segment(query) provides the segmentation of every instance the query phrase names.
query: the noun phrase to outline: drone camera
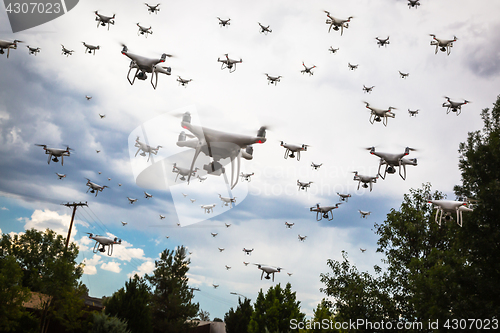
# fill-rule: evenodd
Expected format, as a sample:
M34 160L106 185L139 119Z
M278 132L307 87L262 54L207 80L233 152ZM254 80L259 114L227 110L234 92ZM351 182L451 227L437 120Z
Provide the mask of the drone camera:
M258 130L257 135L258 137L265 138L266 136L266 128L264 127L262 127Z
M394 174L396 170L395 169L395 168L391 166L387 168L387 172L391 174Z
M221 163L215 161L213 162L212 162L203 166L203 169L208 172L207 173L220 176L225 170Z
M250 144L248 147L247 145L246 152L246 153L252 156L253 156L253 148Z
M182 122L190 123L191 121L191 116L189 112L185 112L187 113L184 113L182 120Z
M146 80L147 78L147 74L143 71L139 71L141 72L137 73L136 77L141 80Z

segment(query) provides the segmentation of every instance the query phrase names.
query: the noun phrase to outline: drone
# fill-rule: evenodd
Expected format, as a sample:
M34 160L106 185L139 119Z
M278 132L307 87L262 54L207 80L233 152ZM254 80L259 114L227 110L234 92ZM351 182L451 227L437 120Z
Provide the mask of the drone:
M101 150L96 149L96 153L100 153Z
M61 165L63 165L64 161L64 156L70 156L70 151L74 150L72 149L67 146L66 149L60 148L47 148L47 145L39 144L34 144L37 146L43 147L45 154L49 155L48 159L48 163L49 165L52 158L52 161L57 162L59 161L58 157L62 158L61 159Z
M372 184L375 183L378 178L378 176L373 177L371 176L359 175L357 171L352 172L355 174L353 180L358 181L358 189L357 187L358 191L362 182L363 184L363 188L368 188L368 182L370 185L370 193L372 190Z
M360 248L360 250L363 254L366 250L366 249Z
M198 170L198 168L195 168L192 172L190 169L179 167L174 162L172 172L177 173L177 175L175 181L176 182L179 175L181 176L180 180L184 181L186 180L186 176L190 177L195 175Z
M75 51L74 50L70 50L66 48L65 47L65 46L61 44L62 48L62 53L60 54L65 55L68 57L70 56L68 55L73 55L71 54Z
M160 219L165 219L165 216L160 214L159 215Z
M418 8L419 5L420 7L420 3L419 0L408 0L408 5L411 10L411 7Z
M377 122L383 122L384 126L387 126L388 118L388 117L395 118L395 114L391 111L397 109L391 106L387 109L380 109L369 106L371 105L367 102L363 102L366 104L366 109L367 107L370 111L370 118L369 120L371 124L374 124L375 120Z
M292 276L293 273L288 273L287 271L287 275L289 276Z
M232 269L231 268L231 266L229 266L225 265L226 270Z
M271 84L275 84L273 85L277 86L277 83L281 81L280 80L282 76L276 76L278 77L271 76L266 73L265 74L267 77L268 81L268 85Z
M87 53L87 50L90 55L92 52L94 56L95 54L95 50L99 50L100 48L100 46L99 45L95 46L93 45L87 44L84 42L82 42L86 49L85 48L85 53Z
M197 199L190 199L190 200L193 204L196 200Z
M66 174L61 174L56 172L56 174L59 178L61 180L66 177Z
M231 198L229 197L222 197L219 193L219 198L220 198L222 202L222 206L228 206L231 208L233 207L233 203L237 202L236 201L236 197Z
M299 233L298 237L299 241L304 242L307 237L308 236L301 236Z
M358 64L354 65L353 65L349 63L348 64L348 68L353 71L358 68L359 65Z
M0 54L4 54L6 52L3 50L7 49L7 58L9 58L10 50L11 49L17 49L17 43L21 43L23 42L19 40L15 40L11 42L3 40L0 40Z
M399 72L400 76L402 79L406 79L409 75L409 73L402 73L400 70Z
M149 14L153 13L157 14L158 11L160 11L160 8L158 8L160 4L159 2L157 5L150 5L146 3L145 4L148 8L148 10Z
M186 87L187 84L193 80L191 79L182 79L179 75L177 80L179 83L179 85L181 85L185 87Z
M29 46L27 46L30 55L35 55L35 56L42 50L38 47L34 48Z
M212 236L215 237L219 234L217 233L211 233Z
M226 20L220 19L222 18L216 17L219 19L219 23L220 27L229 26L230 24L230 20L231 20L230 18Z
M269 24L267 27L263 26L259 21L258 23L261 29L260 33L264 33L266 36L267 34L272 32L272 29L271 31Z
M341 202L342 201L348 202L348 198L351 197L351 194L342 194L338 192L337 193L337 194L340 198Z
M211 204L209 205L201 205L201 209L202 207L205 211L205 213L208 213L213 212L213 208L217 205L215 204Z
M145 191L144 190L145 198L148 199L153 197L153 195L148 193Z
M104 185L100 185L91 181L90 179L86 178L87 180L86 186L88 186L89 187L86 193L88 193L90 189L90 193L95 193L95 195L96 197L98 193L103 191L103 189L109 187Z
M186 141L187 134L183 131L179 134L177 145L181 147L187 147L195 149L195 151L189 171L188 180L188 185L192 174L196 160L201 152L213 159L211 163L204 165L202 168L210 174L216 175L220 175L226 171L219 161L225 158L230 158L232 167L231 180L231 190L235 187L238 182L240 169L241 157L250 160L253 158L253 144L261 144L266 142L266 127L260 127L256 136L252 136L237 134L233 134L191 124L191 115L187 111L183 116L180 126L194 134L195 138ZM236 178L235 176L234 159L237 163Z
M295 223L289 223L285 221L285 225L287 229L288 227L290 230Z
M106 115L104 114L99 114L100 119L102 119L106 117Z
M419 110L419 109L413 111L413 110L408 109L408 112L410 117L415 116L418 114Z
M291 158L295 158L295 152L297 155L297 161L300 161L300 152L303 151L307 151L307 147L310 145L303 144L300 146L290 144L286 144L282 140L280 145L286 149L284 156L285 160L289 157Z
M118 183L118 186L122 186L122 184L120 183Z
M214 288L215 290L218 286L219 288L219 285L213 284L212 285Z
M251 248L253 249L249 249L243 248L243 253L244 251L246 255L251 255L251 252L255 249Z
M206 177L200 177L198 174L197 179L199 179L200 182L202 182L206 180L208 178Z
M230 224L225 223L226 228L228 228L232 225Z
M361 219L362 218L367 218L365 217L371 214L371 212L370 211L366 211L358 210L360 214Z
M153 34L152 28L151 26L148 28L142 26L138 23L135 25L137 25L139 29L137 35L144 35L147 39L148 35L149 34Z
M305 190L307 193L307 187L308 189L313 182L312 181L306 182L300 182L298 179L297 181L298 188L299 192L301 190Z
M218 248L219 251L222 252L226 249L223 248Z
M304 67L303 71L302 69L301 72L303 74L308 73L310 76L314 74L312 71L316 66L314 65L311 67L307 67L304 63L303 61L302 64Z
M250 182L251 180L251 176L255 175L254 174L253 172L251 173L245 173L241 172L241 181L245 181Z
M464 101L462 102L457 102L451 101L450 97L443 97L447 99L447 102L445 102L441 105L444 107L447 107L447 114L451 111L456 113L457 115L458 116L461 112L461 106L472 102L469 101L464 99Z
M240 60L234 60L229 58L227 53L225 54L224 54L226 59L220 59L220 56L217 61L222 63L221 66L221 70L228 69L230 74L236 70L236 64L238 63L242 63L242 59L240 57Z
M99 14L98 11L95 11L96 16L95 20L98 21L97 26L98 29L100 23L101 26L106 26L107 23L108 27L108 31L109 29L110 24L114 25L115 21L114 22L115 15L114 13L112 17L101 15L103 14Z
M108 248L107 252L108 256L111 256L113 251L113 245L116 244L121 244L121 240L116 237L112 238L103 236L95 235L91 233L86 233L89 234L89 238L95 240L96 242L93 249L93 253L97 253L98 251L102 253L106 252L106 246L108 246Z
M448 200L433 200L429 198L427 203L432 203L436 209L435 221L440 227L442 219L448 221L452 219L451 213L457 212L456 213L457 224L462 228L462 212L469 212L473 210L470 206L469 200L462 201L460 200L456 201Z
M136 77L140 80L147 80L147 73L152 73L151 82L154 89L156 89L158 80L158 74L161 73L168 75L171 75L171 67L164 67L158 64L165 62L166 57L172 57L169 54L163 53L160 58L148 58L128 52L128 48L124 44L121 53L131 59L127 76L128 81L132 85L134 84ZM133 80L130 80L130 73L133 68L137 69L136 70ZM153 81L154 77L156 79L154 84Z
M389 35L386 39L382 39L377 37L375 38L377 41L377 43L379 47L381 46L385 46L389 44L390 44L389 37Z
M343 29L346 28L346 30L349 26L349 24L348 24L353 17L351 16L347 18L349 19L339 19L332 17L328 11L324 11L327 15L328 19L326 20L326 24L328 24L329 28L328 32L330 32L333 27L333 30L338 31L340 27L341 35L341 37L343 33Z
M367 87L364 85L363 86L363 91L366 93L371 93L371 92L375 86Z
M378 174L384 180L387 173L391 174L395 174L395 167L398 166L399 170L399 174L404 181L406 178L406 165L410 165L417 166L417 159L404 159L405 156L409 155L410 151L415 151L416 149L406 147L404 152L397 154L377 152L375 151L375 147L365 148L370 151L370 154L374 155L379 157L380 159ZM382 165L386 165L384 175L380 174L380 169ZM401 172L401 167L403 167L404 175Z
M434 34L430 34L430 35L434 40L430 42L430 45L436 46L435 50L435 54L437 54L438 49L442 51L443 52L447 52L447 55L449 55L451 51L451 47L453 47L453 43L458 39L455 35L452 40L450 40L438 39Z
M263 275L264 277L264 273L266 273L265 279L271 279L270 274L272 274L272 280L274 283L274 276L276 272L282 272L280 271L284 268L279 267L267 266L260 264L253 264L255 265L260 269L262 270L261 279L262 280Z
M93 96L86 95L85 97L87 100L88 101L93 98L91 97Z
M319 203L314 206L315 207L310 207L310 211L315 212L317 213L316 220L319 221L325 218L329 220L333 220L333 210L339 208L340 203L336 203L335 206L325 206L321 207Z
M134 199L134 198L127 197L127 199L128 199L130 204L134 204L137 200L138 202L138 199Z
M147 161L148 163L151 156L151 154L157 155L159 149L163 147L159 145L155 148L152 147L144 143L139 140L140 138L141 137L137 136L135 145L138 149L135 155L136 156L142 150L141 156L146 156L146 153L148 153L148 159Z
M333 54L334 54L340 49L338 48L334 49L331 45L330 48L328 50Z
M121 221L122 226L124 226L128 224L127 222Z
M320 164L316 164L313 162L312 161L311 166L314 170L318 170L322 165L322 163Z
M243 262L245 266L248 266L249 262Z

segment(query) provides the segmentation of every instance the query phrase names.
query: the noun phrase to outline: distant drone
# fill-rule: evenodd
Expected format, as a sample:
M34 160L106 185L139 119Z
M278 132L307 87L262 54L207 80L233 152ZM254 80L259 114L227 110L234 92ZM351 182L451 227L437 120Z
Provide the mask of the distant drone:
M301 236L299 233L298 237L299 241L304 242L307 237L308 236Z
M410 117L415 116L418 114L419 110L419 109L413 111L413 110L408 109L408 112Z
M190 199L190 200L193 204L196 200L197 199Z
M362 218L367 218L365 217L371 214L371 212L370 211L366 211L358 210L360 214L361 219Z
M217 233L211 233L212 236L215 237L219 234Z
M213 284L212 284L215 290L217 287L219 287L219 285Z
M229 58L227 53L225 54L224 54L226 59L220 59L220 56L217 61L222 63L221 66L221 70L228 69L230 73L234 72L236 69L236 64L238 63L242 63L242 59L240 57L240 60L234 60Z
M400 70L399 72L400 76L402 79L406 79L409 75L409 73L402 73Z
M461 112L461 106L472 102L469 101L464 99L464 101L462 102L457 102L451 101L450 97L443 97L447 99L447 102L445 102L441 105L444 107L447 107L447 114L451 111L456 113L457 117Z
M324 11L327 15L328 19L326 20L326 24L328 24L329 28L328 32L330 32L333 27L333 30L338 31L340 27L341 35L341 37L343 33L343 29L346 28L346 30L349 26L349 24L348 24L353 17L351 16L347 18L349 19L339 19L332 17L328 11Z
M421 5L420 4L419 0L408 0L408 5L411 10L412 7L417 8L419 8L417 7Z
M200 177L198 174L197 176L197 180L198 178L200 182L202 182L206 180L208 178L206 177Z
M320 164L316 164L313 162L312 161L311 166L314 170L318 170L322 165L322 163Z
M114 17L115 19L115 14L111 17L103 15L98 13L98 11L95 11L96 16L95 20L98 21L97 26L98 29L100 23L101 26L106 26L107 23L108 27L108 31L110 24L114 25L115 24Z
M249 262L243 262L245 266L248 266Z
M287 275L289 276L292 276L293 273L288 273L287 271Z
M290 228L296 223L289 223L285 221L285 224L286 228L292 229Z
M75 51L74 50L70 50L66 48L65 47L65 46L61 44L62 48L62 55L66 55L68 57L69 55L73 55L71 54Z
M128 200L130 204L133 204L138 201L138 199L127 197Z
M284 268L279 267L267 266L261 264L257 264L257 263L253 265L255 265L260 269L262 270L261 279L262 280L263 275L264 277L264 273L266 273L265 279L271 279L270 274L272 274L272 280L274 283L274 276L276 272L282 272L280 271Z
M194 176L198 170L198 168L195 168L195 169L191 171L190 169L179 167L174 162L172 172L177 173L177 175L175 179L175 183L180 174L181 178L179 178L183 181L187 180L186 179L185 177L188 176L188 181L189 179L189 177Z
M160 8L158 8L160 4L159 2L157 5L150 5L146 3L145 4L148 8L149 15L150 14L155 13L156 15L159 10L160 12Z
M165 219L165 216L160 214L159 215L160 219Z
M437 54L438 49L442 51L443 52L447 52L447 55L449 55L451 51L451 47L453 47L453 44L457 39L456 35L452 40L450 40L438 39L434 34L430 34L430 35L434 40L430 42L430 45L436 46L435 50L435 54Z
M304 63L303 61L302 64L304 67L303 71L302 69L301 72L303 74L308 73L310 76L314 74L312 71L316 66L314 65L310 67L307 67Z
M445 200L433 200L429 198L427 203L432 203L437 211L436 210L435 222L441 226L441 222L443 219L447 221L451 220L452 218L451 214L456 212L457 218L457 224L462 227L462 212L469 212L473 210L470 206L470 201L466 199L465 201L457 200L459 201Z
M377 41L377 43L379 47L381 46L385 46L389 44L390 44L389 37L389 35L386 39L382 39L377 37L375 38Z
M106 115L104 114L99 114L100 119L102 119L106 117Z
M87 50L90 55L92 52L94 56L95 54L95 50L99 50L100 48L100 46L99 45L95 46L93 45L87 44L84 42L82 42L86 49L85 48L85 53L87 53Z
M186 87L187 84L193 80L191 79L182 79L181 76L178 76L177 82L178 80L179 84L180 85L181 85L185 87Z
M229 266L225 265L226 270L232 269L231 268L231 266Z
M103 189L109 187L104 185L100 185L91 181L90 179L86 178L87 180L86 186L88 186L89 187L86 193L88 193L90 190L90 193L95 193L95 195L96 197L98 193L103 191Z
M364 85L363 86L363 91L366 93L371 93L371 92L375 86L367 87Z
M265 74L267 77L268 81L268 85L270 84L274 84L276 86L279 81L280 83L281 76L276 76L278 77L271 76L266 73Z
M139 29L138 32L138 36L141 35L145 36L147 39L148 35L149 34L153 34L152 28L151 26L148 28L145 27L140 25L139 23L135 24L137 25Z
M358 68L359 65L357 64L355 65L348 63L348 68L353 71Z
M357 187L358 191L362 182L363 184L363 188L368 188L368 184L371 184L369 185L370 189L370 193L372 190L372 184L375 183L378 178L378 176L372 177L374 176L371 176L359 175L357 171L352 172L355 174L353 179L354 181L358 181L358 189Z
M417 159L404 159L405 156L409 155L410 151L415 151L415 149L408 147L406 147L404 152L397 154L377 152L375 151L375 147L365 148L370 151L370 154L374 155L379 157L380 159L378 174L384 180L387 173L394 174L396 165L399 169L399 174L404 181L406 178L406 165L410 165L417 166ZM379 172L382 165L386 165L385 170L383 175ZM401 173L401 167L403 168L404 174Z
M17 49L17 43L21 43L23 42L19 40L15 40L11 42L3 40L0 40L0 54L4 54L6 52L3 50L7 49L7 58L9 58L10 50L11 49Z
M27 46L30 55L35 55L35 56L42 50L38 47L34 48L29 46Z
M300 161L300 152L303 151L307 151L307 147L310 145L303 144L300 146L284 143L282 140L280 145L286 149L284 156L285 160L289 157L291 158L295 158L295 152L297 155L297 161Z
M241 181L245 181L250 182L251 180L251 176L255 175L254 174L253 172L251 173L245 173L241 172Z
M328 50L333 54L334 54L340 49L338 48L334 49L331 45L330 48Z
M220 198L222 202L222 206L229 206L231 208L233 207L233 203L237 202L236 201L236 197L231 198L229 197L222 197L219 193L219 198Z
M151 156L151 154L157 155L159 149L163 147L159 145L155 148L152 147L144 143L139 140L140 138L141 137L137 136L135 145L138 149L135 155L136 156L142 150L141 156L146 156L146 152L148 155L148 159L147 161L148 163Z
M127 222L121 221L122 226L124 226L128 224Z
M255 249L251 248L253 249L249 249L243 248L243 253L244 251L246 255L251 255L251 252Z
M300 182L298 179L297 181L298 188L299 192L301 190L305 190L307 193L307 187L308 189L313 182L312 181L306 182Z
M230 224L225 223L226 228L228 228L232 225Z
M229 26L230 24L230 20L231 20L230 18L226 20L220 19L222 18L216 17L218 18L220 27Z
M219 252L222 252L226 249L223 248L218 248Z
M144 192L145 198L148 199L153 197L153 195L148 193L145 191Z
M342 194L338 192L337 193L337 194L340 198L341 202L342 201L348 202L348 198L351 197L351 194Z
M363 254L366 250L366 249L360 248L360 250Z
M369 120L371 124L374 124L375 120L377 122L383 122L384 126L387 126L388 118L388 117L395 118L395 114L391 111L397 109L391 106L387 109L380 109L369 106L371 105L367 102L363 102L366 104L366 109L367 107L370 111L370 118Z
M66 174L61 174L56 172L56 174L59 178L61 180L66 177Z
M112 238L103 236L95 235L95 236L91 233L86 233L89 234L89 238L95 240L96 242L93 249L93 253L97 253L98 251L102 253L106 252L106 245L108 248L107 252L108 256L111 256L113 251L113 245L116 244L121 244L121 239L116 238L118 237Z
M205 211L205 213L208 213L213 212L213 208L217 205L215 204L210 204L208 205L201 205L201 209L202 207Z
M93 96L86 95L85 97L87 100L88 101L93 98L91 97Z
M262 33L266 35L267 35L267 34L272 32L272 29L271 31L269 24L267 27L262 25L259 21L258 23L261 29L260 33Z
M37 146L43 147L43 150L46 152L44 153L49 155L48 159L48 163L49 165L51 160L57 163L59 161L58 157L62 158L61 159L61 165L63 165L64 161L64 156L70 156L70 151L74 151L73 150L67 146L66 149L60 148L47 148L47 145L39 144L34 144Z
M340 203L336 203L335 206L325 206L321 207L319 203L314 206L315 207L310 207L310 211L315 212L317 213L316 220L319 221L323 219L324 218L330 220L328 221L333 220L333 210L339 208Z
M156 89L158 80L158 74L160 73L168 75L171 75L171 67L164 67L159 64L164 63L167 57L171 57L172 56L165 53L163 53L160 58L148 58L128 52L128 49L126 45L123 45L122 54L131 59L129 66L129 70L127 76L128 81L132 85L134 84L136 77L140 80L147 80L147 73L152 73L151 82L154 89ZM130 80L130 73L133 68L137 69L136 70L133 80ZM152 82L155 77L155 83Z

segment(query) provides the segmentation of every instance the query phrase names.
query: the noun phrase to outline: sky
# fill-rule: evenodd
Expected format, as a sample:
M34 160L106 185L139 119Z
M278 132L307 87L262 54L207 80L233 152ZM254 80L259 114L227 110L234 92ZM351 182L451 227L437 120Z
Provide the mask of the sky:
M328 272L327 259L341 260L343 249L359 270L373 272L373 265L381 265L373 224L383 222L391 209L398 209L406 192L427 182L453 200L453 186L460 183L458 146L470 132L482 129L481 110L491 107L499 93L500 52L499 1L426 0L415 10L402 0L358 1L202 1L162 2L158 14L149 14L143 1L82 1L65 15L40 26L13 34L5 11L0 9L0 40L23 40L16 49L0 57L0 231L14 235L32 227L42 231L49 227L66 237L72 211L61 203L87 201L88 207L78 208L71 238L80 247L79 261L86 265L82 280L93 297L111 296L134 274L150 274L161 251L185 245L190 252L189 286L200 288L194 299L211 318L220 317L238 304L233 292L255 300L259 290L290 282L304 313L309 316L324 296L319 274ZM206 182L175 180L172 163L189 166L194 150L176 146L182 113L190 111L193 124L230 133L255 135L261 126L267 126L266 143L254 145L253 160L242 159L241 172L254 173L250 182L240 181L230 192L223 176L208 175ZM372 190L357 187L352 172L376 176L379 161L364 148L375 146L378 152L401 153L405 147L415 148L408 157L418 159L418 166L408 166L406 181L395 174L376 181ZM172 76L160 75L154 90L149 79L129 85L127 74L130 60L120 53L124 43L130 52L157 59L163 52L171 55L163 65L171 67ZM338 203L337 191L353 195L335 211L333 221L318 220L308 207ZM112 255L93 253L94 242L86 233L121 238ZM62 163L47 163L47 155L36 144L75 149ZM387 125L369 122L370 114L363 101L377 108L396 107ZM353 17L346 30L328 32L325 9L338 18ZM449 55L439 51L435 55L429 33L446 40L458 36ZM285 268L273 281L260 278L261 271L243 261ZM285 157L280 142L309 146L299 160ZM153 146L163 146L151 159L136 153L135 137ZM455 101L468 100L460 115L446 112L444 95ZM107 15L116 14L114 26L96 28L95 11ZM220 59L227 53L231 59L242 59L233 73L221 68ZM86 178L108 187L96 195L87 192ZM234 208L223 206L218 194L237 197ZM153 35L138 35L136 23L152 28ZM83 42L101 47L94 55L84 53ZM296 180L313 182L307 192L297 190ZM374 37L389 37L390 44L379 48ZM282 77L276 86L268 84L265 74ZM301 73L303 63L316 66L311 75ZM29 55L26 45L42 48L37 56ZM259 22L273 29L268 35L260 34ZM176 81L178 75L193 80L184 87ZM216 204L213 213L206 214L200 205ZM218 18L232 18L228 27L220 27ZM61 44L75 52L68 57L61 54ZM372 211L366 219L361 219L358 210ZM362 85L374 86L372 93L364 93ZM324 164L316 171L311 168L311 162ZM420 110L416 117L410 117L407 110ZM226 165L226 175L230 180L231 166ZM304 242L298 241L298 234L308 236ZM400 77L399 71L410 74L405 80ZM68 175L60 181L55 172ZM352 72L348 63L360 65ZM255 249L247 256L242 248ZM139 199L130 205L126 197ZM290 230L284 222L296 223ZM154 197L145 199L144 190ZM334 55L329 48L340 48Z

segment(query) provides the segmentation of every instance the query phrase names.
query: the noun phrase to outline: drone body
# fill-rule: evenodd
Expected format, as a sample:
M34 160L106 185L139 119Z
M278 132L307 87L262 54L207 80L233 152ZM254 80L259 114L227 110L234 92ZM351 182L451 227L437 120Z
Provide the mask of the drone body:
M421 5L420 4L419 0L408 0L408 5L411 10L412 7L417 8L419 8L417 7Z
M128 49L126 45L123 45L122 54L131 59L129 66L129 70L127 76L128 81L132 86L134 83L136 78L140 80L147 80L147 73L152 73L151 82L154 89L156 89L158 80L158 74L160 73L168 75L171 75L171 68L161 66L160 64L165 62L166 58L172 56L165 53L162 54L160 58L149 58L128 52ZM133 80L130 80L130 73L133 68L137 69L136 70ZM154 77L156 79L154 84L153 81Z
M181 85L185 87L186 87L188 83L192 81L192 79L182 79L181 76L178 76L177 82L178 81L180 86Z
M379 47L384 46L388 46L386 45L390 44L389 37L389 35L386 39L382 39L377 37L375 38L377 41L377 43Z
M218 18L220 27L222 27L226 26L226 27L230 25L230 20L231 20L230 18L226 20L220 19L222 18L216 17Z
M396 154L379 152L375 151L375 147L371 147L366 149L370 150L370 154L380 157L379 169L378 167L378 175L383 179L385 179L387 173L394 174L396 165L399 169L399 173L400 177L404 180L406 179L406 164L417 166L417 159L404 159L410 152L416 150L407 146L404 152ZM385 170L383 176L380 171L382 165L386 165ZM404 174L400 173L403 169Z
M165 216L160 214L159 215L160 219L165 219Z
M104 26L107 24L109 31L110 24L114 25L115 21L114 22L115 14L111 17L103 15L98 13L98 11L95 11L96 18L95 19L98 23L97 22L97 27L98 29L99 25Z
M361 219L362 218L367 218L365 217L371 214L371 212L370 211L366 211L358 210L360 214Z
M363 91L366 93L371 93L371 92L375 86L367 87L364 85L363 86Z
M334 54L340 49L338 48L335 49L331 46L330 46L329 51L333 54Z
M359 65L358 64L354 65L350 63L348 63L348 68L353 71L358 68Z
M124 226L128 224L127 222L121 221L122 226Z
M265 74L266 76L268 81L268 85L271 84L275 84L273 85L277 86L277 83L280 82L281 76L271 76L266 73Z
M56 172L56 175L59 177L57 178L61 180L66 177L66 174L61 174Z
M99 50L100 48L100 46L98 45L96 46L88 44L84 42L82 42L86 49L85 48L85 53L87 53L87 50L90 55L92 52L94 56L95 54L95 50Z
M271 279L270 274L272 274L272 280L274 283L274 277L275 273L280 272L284 268L278 267L268 266L260 264L253 264L255 265L260 269L262 270L261 279L262 280L265 272L266 274L265 279Z
M314 73L312 71L316 66L314 65L310 67L307 67L304 63L303 61L302 64L304 67L303 71L302 69L301 72L303 74L308 73L311 77Z
M299 241L304 242L307 237L308 236L301 236L299 233L298 237Z
M400 71L399 72L400 76L402 79L406 79L409 75L409 73L404 73Z
M31 55L35 55L35 56L42 50L38 47L34 48L29 46L29 44L27 47L29 51L30 56Z
M217 61L220 62L221 62L221 70L228 69L230 74L236 70L236 64L238 63L242 63L242 59L240 57L240 60L236 60L229 58L227 52L225 55L224 53L225 59L221 59L220 56Z
M138 199L134 199L134 198L127 197L127 199L128 199L130 204L134 204L137 200L138 202Z
M370 193L372 190L372 184L375 183L378 178L378 176L372 177L374 176L371 176L359 175L357 171L352 172L355 174L353 180L358 181L358 189L357 187L358 191L362 182L363 184L363 188L368 188L368 184L371 184L369 185L370 189Z
M417 115L419 111L419 109L415 110L412 110L408 109L409 116L412 117Z
M107 252L108 256L111 256L113 251L113 245L116 244L121 244L121 239L116 238L112 238L104 236L94 235L91 233L86 233L89 234L89 238L95 240L96 242L93 249L93 253L97 253L98 251L102 253L106 252L106 247L108 247Z
M461 106L470 103L470 101L466 100L465 100L462 102L457 102L451 101L451 99L450 98L445 96L445 97L447 100L447 102L445 102L441 105L444 107L447 107L447 114L451 111L456 113L457 117L461 112Z
M145 191L144 192L145 198L148 199L153 197L153 195L148 193Z
M139 137L137 137L136 140L135 147L139 148L138 149L135 155L136 156L142 150L141 156L146 156L146 152L148 155L147 163L149 160L151 156L151 154L157 155L159 149L163 147L159 145L155 148L154 148L150 146L145 143L141 142Z
M65 47L65 46L61 44L62 48L62 55L66 55L68 57L69 55L73 55L71 54L75 51L74 50L70 50L66 48Z
M208 213L213 212L213 208L217 205L215 204L210 204L208 205L201 205L201 209L202 207L205 211L205 213Z
M351 194L344 194L337 192L337 194L340 198L341 202L342 201L348 202L348 198L351 197Z
M261 28L260 33L262 33L266 35L267 35L267 34L272 32L272 29L271 31L269 24L267 27L263 25L259 22L258 23L260 27Z
M288 227L290 230L295 223L289 223L285 221L285 225L287 229Z
M353 17L351 16L347 18L349 19L339 19L331 16L329 12L328 11L324 11L327 15L327 19L325 23L329 25L329 29L328 31L329 33L333 27L333 30L337 31L340 29L341 33L341 37L343 34L343 28L347 29L349 27L349 23L350 21Z
M297 155L297 161L300 161L300 152L303 151L307 151L307 147L310 145L303 144L299 146L298 145L288 144L281 141L280 145L286 149L285 151L284 158L287 159L288 157L293 158L295 158L295 152Z
M222 252L226 249L223 248L218 248L219 252Z
M148 8L149 15L150 14L155 13L156 15L159 10L160 12L160 8L158 8L160 4L159 2L157 5L150 5L146 3L145 4Z
M244 251L246 255L251 255L251 252L255 249L251 248L253 249L249 249L243 248L243 253Z
M198 168L195 168L192 172L191 170L186 168L178 167L176 163L174 163L172 172L177 173L177 175L175 179L175 183L180 174L181 177L180 180L184 181L186 180L186 176L190 177L195 175L198 170Z
M219 234L217 233L211 233L212 236L215 237Z
M397 109L391 106L387 109L381 109L372 107L368 102L363 102L366 104L366 108L370 110L370 118L369 120L371 124L374 124L374 122L383 122L384 126L387 126L388 119L389 117L394 118L395 118L395 114L391 111Z
M212 284L215 290L217 287L219 287L219 285L213 284Z
M230 224L225 223L226 228L228 228L232 225Z
M462 212L469 212L473 210L469 206L469 200L462 201L458 200L459 201L447 200L432 200L429 198L427 203L432 203L436 209L435 222L441 226L441 222L443 219L447 221L452 219L451 213L456 213L456 221L459 226L462 227Z
M48 160L48 164L50 164L50 161L58 162L59 161L58 157L62 158L61 159L61 165L63 165L64 161L64 156L70 156L70 150L74 150L66 146L66 149L60 148L47 148L47 145L39 144L34 144L36 145L44 148L45 154L49 154Z
M305 190L307 193L307 188L311 187L309 186L313 183L312 181L306 182L301 182L298 180L297 179L297 184L299 192L301 190Z
M145 27L140 25L139 23L135 24L137 25L139 29L138 32L138 37L139 35L143 35L147 38L149 34L153 34L152 28L151 26L148 28Z
M230 206L228 207L233 208L233 205L236 201L236 197L230 198L232 197L222 197L219 193L219 198L220 198L222 202L222 206Z
M317 206L310 207L310 211L313 212L317 212L316 219L318 222L324 218L330 220L328 221L333 220L333 210L339 208L340 203L338 203L333 206L322 206L321 207L319 203L315 205Z
M15 40L11 42L3 40L0 40L0 54L4 54L6 52L3 50L7 49L7 58L9 58L10 50L11 49L17 49L17 43L21 43L23 42L19 40Z
M255 175L254 174L253 172L251 173L245 173L241 172L241 181L245 181L250 182L251 180L251 176Z
M98 193L103 191L103 189L109 187L107 186L103 186L98 184L91 181L89 180L91 179L86 178L87 180L86 186L88 186L89 187L86 193L88 193L90 190L90 193L95 193L95 195L96 197Z
M434 40L429 43L431 44L429 45L436 46L435 50L435 54L437 54L437 51L440 50L443 52L447 52L447 55L449 55L451 51L451 47L453 47L453 44L457 39L456 35L452 40L446 40L437 38L434 34L430 34L430 35Z
M311 166L314 170L318 170L322 165L322 163L320 164L316 164L313 162L312 161Z

